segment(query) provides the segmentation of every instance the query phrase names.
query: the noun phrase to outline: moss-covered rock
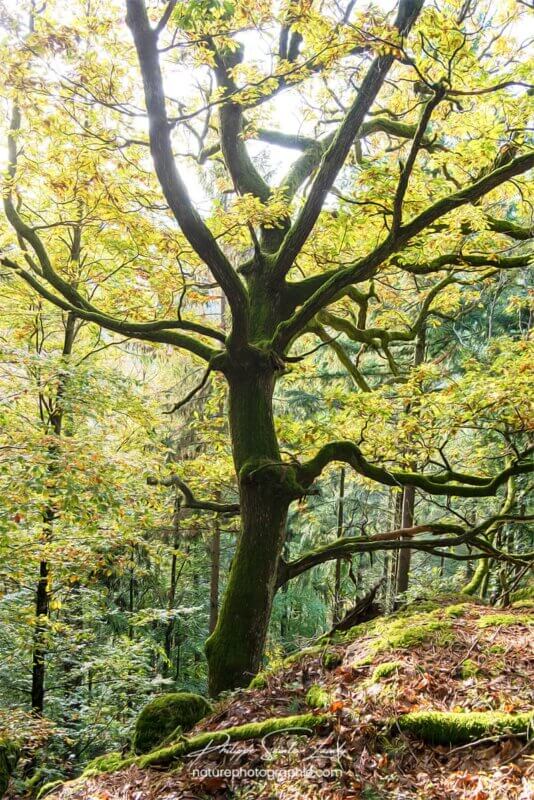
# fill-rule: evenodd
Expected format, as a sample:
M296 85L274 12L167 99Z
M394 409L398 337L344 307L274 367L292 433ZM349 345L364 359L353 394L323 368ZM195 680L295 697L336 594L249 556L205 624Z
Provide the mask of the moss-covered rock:
M343 655L335 650L328 649L323 652L322 659L322 664L324 668L329 670L333 669L342 664L343 660Z
M467 712L463 713L447 712L420 711L406 714L401 716L395 720L394 726L402 731L431 744L458 745L476 741L489 736L508 734L519 736L526 736L534 723L534 713L509 714L500 712Z
M8 786L10 777L16 766L20 755L20 748L16 743L9 739L5 738L0 738L0 799L5 793Z
M136 723L133 744L134 751L139 754L147 753L165 741L171 734L188 731L200 720L211 712L212 706L205 698L199 695L184 692L161 695L155 698L144 707L139 716Z
M330 705L331 699L330 694L322 687L314 683L309 689L306 695L306 704L311 708L317 709L326 708Z

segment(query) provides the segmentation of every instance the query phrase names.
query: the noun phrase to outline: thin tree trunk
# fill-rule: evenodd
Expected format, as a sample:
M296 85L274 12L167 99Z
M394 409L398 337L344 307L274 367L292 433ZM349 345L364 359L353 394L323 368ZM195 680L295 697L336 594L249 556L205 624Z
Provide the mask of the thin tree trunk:
M410 548L402 548L399 553L398 558L397 581L396 591L398 596L404 594L407 590L409 585L411 561L411 554L412 552ZM414 524L415 498L415 487L411 486L405 486L403 491L402 512L402 528L411 528ZM423 328L417 337L416 342L414 358L414 367L423 363L425 356L425 350L426 340L425 329ZM409 412L411 409L410 403L405 411Z
M342 576L342 559L337 559L335 565L335 578L334 593L333 616L333 623L336 624L341 620L342 616L341 582ZM339 497L337 507L337 539L342 538L344 533L344 500L345 478L345 467L340 468L339 487Z
M164 650L166 658L166 663L164 669L164 675L168 674L172 660L172 654L174 643L175 620L171 613L174 610L178 577L177 566L177 552L180 542L180 526L181 504L181 496L177 493L174 503L172 550L170 579L167 604L167 609L169 613L169 618L166 623L164 641Z
M35 598L35 611L36 615L33 640L31 693L32 710L37 714L42 715L44 711L48 620L50 609L50 598L49 591L50 569L47 559L41 559L39 566L39 576ZM61 437L64 415L63 401L67 379L67 373L62 371L59 376L54 405L48 417L48 422L57 441ZM76 333L75 317L69 312L67 316L62 354L62 358L66 359L71 355ZM52 540L53 526L57 511L52 501L43 513L43 538L47 544ZM48 473L53 476L57 471L57 463L59 443L55 441L48 449L49 459Z
M211 635L215 629L217 623L219 610L220 563L221 534L219 518L216 515L214 525L214 529L210 545L211 562L210 567L210 604L209 627L209 634ZM220 326L223 332L226 328L225 318L226 314L226 298L223 293L220 298ZM222 416L223 410L222 402L218 411ZM225 196L225 205L227 202L227 196Z
M397 595L405 593L409 585L409 577L411 562L411 550L408 548L404 548L399 551L397 581ZM406 486L403 492L402 515L402 527L407 528L412 527L414 523L415 493L415 488L412 486Z
M214 524L214 529L211 540L210 549L211 554L210 577L210 602L209 631L210 635L214 631L217 623L219 606L219 592L220 570L220 545L221 541L220 526L218 518L216 518Z

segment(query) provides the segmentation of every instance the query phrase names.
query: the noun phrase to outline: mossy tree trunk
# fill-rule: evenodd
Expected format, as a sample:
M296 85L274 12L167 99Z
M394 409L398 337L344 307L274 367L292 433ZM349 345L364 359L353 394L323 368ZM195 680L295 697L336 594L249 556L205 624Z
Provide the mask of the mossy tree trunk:
M277 368L263 359L255 363L253 358L249 363L230 369L228 374L229 388L229 409L234 459L239 488L241 515L241 528L224 598L219 613L217 624L206 645L210 677L210 694L215 695L224 690L248 684L260 667L275 592L278 566L285 539L287 513L292 497L285 468L281 463L272 410L272 399Z

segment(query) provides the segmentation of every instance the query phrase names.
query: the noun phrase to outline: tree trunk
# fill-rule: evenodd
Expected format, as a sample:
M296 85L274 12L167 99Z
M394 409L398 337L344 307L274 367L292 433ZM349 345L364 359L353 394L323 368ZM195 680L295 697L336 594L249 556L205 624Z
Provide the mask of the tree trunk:
M409 584L411 561L411 549L407 548L402 548L399 553L398 560L397 583L396 589L397 595L403 594L407 591ZM413 526L414 522L415 496L415 487L411 486L405 486L403 491L402 514L402 528L409 528ZM424 363L426 342L426 332L424 326L417 337L416 341L414 357L414 367ZM405 411L409 412L413 410L409 403ZM412 469L416 468L416 464L412 464Z
M341 620L342 616L341 582L342 572L342 560L337 558L335 566L334 606L333 609L333 624L335 625ZM345 469L343 466L340 471L339 488L339 497L337 507L337 539L343 538L344 526L344 497L345 475Z
M33 641L32 668L31 701L33 711L39 714L43 714L45 691L45 671L47 623L49 611L49 601L48 582L49 572L48 563L42 559L40 563L39 579L37 587L35 604L36 618Z
M49 584L50 569L48 562L42 558L39 565L39 577L35 597L36 617L33 638L31 695L32 709L36 714L42 715L44 708L48 618L50 609ZM53 432L55 440L48 448L49 463L48 472L52 476L56 473L59 443L62 432L64 413L63 401L69 372L62 369L59 374L54 406L48 416L47 425ZM62 356L65 360L71 355L76 333L76 317L69 311L66 321ZM53 527L57 512L52 497L50 504L43 514L43 537L47 543L52 539ZM40 403L42 409L44 404Z
M177 493L174 501L172 551L170 578L167 605L169 616L165 626L164 645L164 649L166 660L163 669L164 676L168 676L172 663L172 654L175 636L176 621L173 614L175 605L177 584L178 580L177 559L177 551L180 544L180 538L181 532L180 528L181 502L181 496Z
M247 685L260 668L274 595L279 561L284 543L287 513L292 498L287 488L287 468L281 465L272 412L272 400L276 369L272 365L253 362L240 369L233 369L229 375L229 412L234 461L239 487L241 515L241 528L216 628L206 644L209 672L209 691L214 696L224 690Z
M209 628L210 635L215 629L218 617L219 595L220 565L220 541L221 541L219 520L216 518L214 524L214 528L211 540L210 547L211 562L210 567L210 605Z
M396 593L399 595L404 593L408 590L411 559L411 550L408 548L404 548L399 551ZM403 493L402 516L402 528L411 528L414 524L415 490L414 486L405 486Z

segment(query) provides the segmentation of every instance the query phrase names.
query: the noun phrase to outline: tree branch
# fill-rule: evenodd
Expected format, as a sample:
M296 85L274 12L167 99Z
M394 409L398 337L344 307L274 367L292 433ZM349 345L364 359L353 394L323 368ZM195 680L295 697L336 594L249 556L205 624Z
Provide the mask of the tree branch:
M185 508L209 511L233 515L237 515L241 512L239 504L233 503L224 503L197 499L188 484L176 475L173 475L168 478L162 479L158 479L153 476L147 477L147 483L151 485L174 486L181 492L185 500L181 507Z
M390 235L371 253L359 261L324 276L324 282L317 289L290 318L280 323L273 339L273 348L283 349L309 323L316 313L331 302L343 289L351 284L366 281L375 274L377 267L414 237L442 216L453 210L478 199L511 178L527 171L534 166L534 153L526 153L514 159L506 165L495 170L469 186L439 200L408 223L399 227L396 235Z
M273 276L279 278L286 275L314 227L323 207L325 199L346 159L352 145L368 112L377 96L389 71L395 60L395 56L387 54L374 59L362 81L360 88L351 107L345 116L323 158L308 196L297 218L285 237L273 267ZM396 25L399 31L406 34L417 17L423 5L423 0L401 0Z
M522 462L534 448L529 449L520 455L519 459L508 466L493 477L469 475L451 470L446 470L440 473L428 474L406 471L390 470L372 463L367 460L358 446L352 442L338 441L329 443L321 448L314 458L300 465L297 471L297 480L306 490L329 464L336 461L349 464L357 473L384 485L399 487L412 485L430 494L469 497L481 497L494 495L500 486L506 482L510 476L534 472L534 462Z
M157 43L157 35L150 25L144 0L127 0L127 23L132 32L142 75L149 122L150 148L156 172L166 199L185 236L195 251L206 264L226 295L232 312L233 329L229 340L238 344L245 342L248 328L248 296L243 284L217 243L211 232L193 206L184 183L177 169L172 149L170 135L171 128L168 120Z
M140 323L113 318L97 310L91 310L79 305L75 305L63 297L59 297L49 290L36 279L34 275L7 257L0 256L0 263L11 269L23 279L44 298L63 310L74 314L77 318L92 322L107 329L121 334L127 337L158 343L166 343L186 350L209 362L219 351L213 349L193 338L167 329L160 330L159 327L164 323Z

